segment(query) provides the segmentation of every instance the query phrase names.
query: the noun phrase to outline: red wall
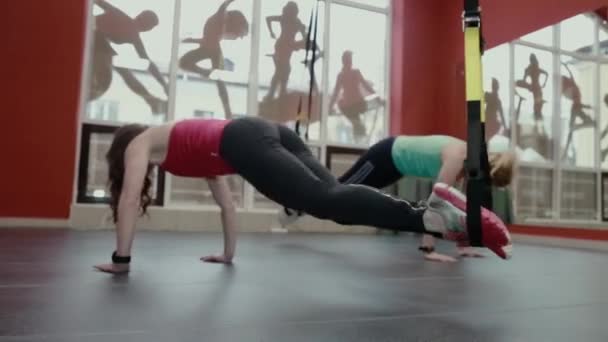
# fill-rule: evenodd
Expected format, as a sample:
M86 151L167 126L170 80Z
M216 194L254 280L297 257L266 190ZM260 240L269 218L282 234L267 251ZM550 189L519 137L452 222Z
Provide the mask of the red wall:
M393 61L393 77L403 79L391 83L394 87L391 92L392 133L415 134L444 133L462 137L466 136L464 77L463 36L461 18L463 1L420 0L393 0L394 11L393 26L393 47L404 51L393 51L393 58L402 57ZM484 34L489 48L499 45L577 14L590 11L608 5L608 0L480 0L483 12Z
M436 91L437 85L430 73L434 73L434 65L441 60L436 57L439 46L435 44L430 44L427 38L435 36L437 28L433 16L433 11L437 6L439 0L412 1L394 0L393 5L393 16L392 20L393 30L392 57L391 73L392 77L391 100L391 113L417 113L416 116L425 117L435 112L428 104L429 99ZM429 132L433 130L432 120L411 120L411 116L403 115L391 115L391 125L392 133L399 133L412 134Z
M0 194L0 217L33 217L68 218L72 195L75 159L77 116L85 21L85 0L64 0L60 1L10 1L3 9L3 49L2 53L4 81L3 94L2 134L0 134Z

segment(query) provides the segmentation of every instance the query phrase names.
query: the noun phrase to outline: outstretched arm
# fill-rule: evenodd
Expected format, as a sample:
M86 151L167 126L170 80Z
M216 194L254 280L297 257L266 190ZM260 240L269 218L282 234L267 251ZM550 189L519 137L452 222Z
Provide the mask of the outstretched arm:
M375 91L368 81L364 78L360 71L358 69L358 74L360 81L360 83L364 88L366 90L370 93L375 93Z
M464 163L466 156L466 149L461 149L456 146L443 152L446 156L442 157L442 167L437 181L439 181L455 187L464 179ZM460 244L457 246L458 250L458 255L462 257L483 257L483 254L478 253L471 247L464 244ZM438 260L442 262L447 260Z
M464 178L464 168L463 168L466 150L461 149L458 147L453 147L444 152L442 158L442 167L436 181L445 183L451 186L455 186ZM421 245L427 249L425 253L425 259L430 261L447 262L456 262L455 258L450 256L438 253L434 251L434 237L425 235L422 240ZM462 245L458 245L458 255L462 257L483 257L483 254L478 253L470 247Z
M115 11L122 12L116 7L108 3L107 1L103 0L95 0L95 4L97 5L105 11L107 12L111 12Z
M225 0L220 6L217 11L216 14L217 15L224 15L228 7L234 0Z
M266 23L271 36L274 39L276 39L276 36L271 23L280 21L281 17L279 16L269 16L267 17L266 18Z
M342 79L339 74L336 80L336 82L334 90L331 98L329 107L330 111L333 109L337 101L338 96L339 96L343 86L342 83Z
M303 24L298 18L299 23L298 24L299 28L298 31L299 31L301 35L303 40L306 40L307 38L307 28L305 24Z
M545 79L544 79L542 87L544 88L545 87L548 80L549 74L548 76L548 72L543 69L541 69L539 70L540 74L545 76Z
M437 177L437 181L444 183L450 186L455 186L463 178L464 174L464 161L466 157L466 150L463 150L457 147L448 148L448 149L442 153L442 166Z
M506 132L507 128L508 130L509 124L506 120L504 113L504 111L503 106L501 101L499 101L498 110L499 117L503 128Z
M151 74L156 80L156 81L160 83L167 96L169 91L167 82L157 66L150 58L140 37L134 42L134 46L137 53L139 57L145 59L149 61L149 65L148 69Z
M524 72L524 74L522 80L525 82L527 82L527 78L528 78L530 74L529 73L529 68L526 68Z
M226 177L219 177L207 180L209 187L216 202L219 206L221 210L221 215L224 237L224 251L223 255L204 257L200 259L207 262L214 262L230 264L234 256L236 247L236 212L230 189Z
M147 144L147 140L139 139L135 139L125 151L125 167L123 185L118 204L118 221L116 225L116 255L125 257L131 255L131 250L133 242L136 222L140 207L141 197L141 193L148 168L149 162L149 149ZM102 271L112 273L119 273L126 272L130 269L128 264L112 264L97 265L96 268Z
M572 73L567 63L563 63L562 61L562 65L564 66L568 73L570 78L574 81L574 78Z

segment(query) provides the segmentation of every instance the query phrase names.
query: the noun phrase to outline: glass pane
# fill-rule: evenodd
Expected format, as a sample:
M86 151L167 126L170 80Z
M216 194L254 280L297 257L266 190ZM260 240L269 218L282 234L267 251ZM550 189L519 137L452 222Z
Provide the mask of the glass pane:
M592 172L568 171L562 171L561 204L560 217L566 219L593 220L597 219L597 175Z
M565 164L583 167L594 167L596 153L595 146L595 113L592 107L595 95L595 76L596 64L562 56L561 79L562 94L561 99L561 125L562 129L561 140L561 157Z
M486 132L486 139L490 140L496 135L511 137L510 131L511 117L509 107L509 83L510 79L509 44L504 44L484 52L483 60L485 96Z
M104 198L109 196L108 186L108 165L106 161L105 156L110 147L113 138L112 134L91 133L89 149L88 172L87 179L86 196L91 196L97 198Z
M587 54L593 54L593 47L595 40L595 24L594 20L586 15L582 14L568 19L561 23L561 38L560 42L562 51L563 50Z
M600 126L599 126L601 134L600 139L601 150L600 157L601 164L603 169L608 169L608 64L602 64L600 68L600 82L601 88L600 95L602 100L600 107Z
M190 178L171 176L171 185L170 202L172 206L176 206L209 205L216 205L206 180L198 178ZM227 179L232 192L232 196L235 204L239 207L242 207L243 199L243 180L238 176L229 176Z
M604 221L608 220L608 175L604 171L601 175L601 190L602 194L601 198L602 202L602 220Z
M323 81L322 75L323 55L320 49L323 45L324 29L325 6L324 2L319 2L316 34L317 46L314 63L315 79L311 93L310 70L308 61L312 60L312 48L306 55L306 42L309 31L314 37L314 30L309 27L312 12L317 2L305 0L293 1L274 1L262 1L262 24L260 42L259 70L258 115L277 122L281 122L293 127L298 115L299 111L305 113L306 119L310 118L309 138L315 140L320 139L320 86Z
M516 137L518 146L523 150L524 161L533 161L540 162L553 160L553 139L552 124L554 84L553 79L552 57L551 53L522 46L515 46L515 103L514 113L517 124Z
M179 65L176 94L176 119L199 117L228 118L245 115L247 111L247 91L249 79L251 42L249 33L252 9L252 1L214 1L211 6L208 1L190 0L183 0L181 9L179 57Z
M113 133L91 133L87 174L87 183L85 196L92 197L100 199L105 198L109 198L108 179L108 165L106 161L106 154L110 147L113 137ZM151 173L152 187L150 191L152 198L156 198L158 181L157 183L158 168L155 167Z
M333 175L337 178L341 177L347 171L351 168L359 158L364 151L359 154L347 153L332 153L330 156L330 170Z
M552 25L548 27L544 28L529 34L522 37L521 36L521 40L546 46L553 46L553 31L554 29Z
M385 106L386 66L385 59L387 34L386 29L386 15L344 6L332 4L331 19L331 45L332 49L329 70L331 97L330 113L327 124L328 137L329 141L338 143L370 145L384 137L386 110ZM353 18L366 23L363 25L353 25Z
M361 4L375 7L386 8L389 6L389 0L348 0L349 2L353 2Z
M599 27L599 36L600 54L604 55L608 55L608 22L602 22Z
M278 209L279 205L275 202L269 199L258 191L254 189L254 208L273 209ZM309 147L314 157L320 160L320 147Z
M365 151L366 150L352 150L347 152L337 151L331 151L331 146L328 150L329 164L331 173L337 178L341 177L352 167ZM390 185L383 189L382 188L383 192L388 193L392 195L397 195L398 191L399 183L390 184Z
M516 177L517 185L517 215L519 219L534 218L553 218L552 198L553 190L553 170L547 169L543 169L525 166L520 166L518 177Z
M94 11L95 19L94 40L92 50L89 91L89 104L87 108L87 116L92 119L132 122L159 123L165 120L167 111L168 79L172 40L174 1L160 0L141 1L117 0L95 1Z

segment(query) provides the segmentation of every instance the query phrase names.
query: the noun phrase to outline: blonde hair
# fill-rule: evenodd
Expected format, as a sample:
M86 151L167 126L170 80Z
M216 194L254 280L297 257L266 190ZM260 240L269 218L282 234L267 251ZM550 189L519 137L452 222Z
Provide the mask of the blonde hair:
M505 187L511 184L514 177L515 169L517 161L517 157L515 151L506 151L502 152L497 152L489 153L490 173L491 180L493 185L497 187Z

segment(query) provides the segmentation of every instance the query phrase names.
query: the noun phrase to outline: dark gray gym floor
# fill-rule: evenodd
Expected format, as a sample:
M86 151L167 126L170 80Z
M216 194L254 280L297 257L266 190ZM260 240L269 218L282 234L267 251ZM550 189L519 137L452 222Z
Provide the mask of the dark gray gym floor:
M221 234L139 232L136 241L132 271L129 276L115 277L93 271L92 264L108 261L114 244L113 232L22 230L0 230L0 341L92 341L133 341L137 342L208 341L248 342L275 341L353 342L366 341L608 341L608 265L605 253L522 245L516 246L514 259L505 262L493 256L451 264L423 262L416 249L418 238L411 236L295 235L241 234L235 265L231 267L199 263L198 257L221 250ZM453 251L451 245L441 243L443 250Z

